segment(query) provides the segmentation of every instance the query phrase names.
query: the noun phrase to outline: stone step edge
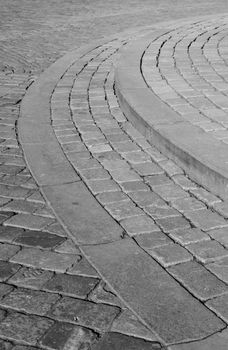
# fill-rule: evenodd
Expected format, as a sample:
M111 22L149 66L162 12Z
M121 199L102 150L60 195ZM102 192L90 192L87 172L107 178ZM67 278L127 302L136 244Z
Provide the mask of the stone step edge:
M128 44L121 50L120 55L115 67L115 87L117 96L122 110L126 117L141 134L147 139L150 144L154 145L163 153L175 162L195 181L215 194L226 200L228 197L228 165L227 161L228 151L228 146L217 140L213 139L199 128L182 119L183 118L157 97L148 87L142 76L140 68L141 58L147 46L155 39L166 32L168 28L151 32L138 40L133 41Z

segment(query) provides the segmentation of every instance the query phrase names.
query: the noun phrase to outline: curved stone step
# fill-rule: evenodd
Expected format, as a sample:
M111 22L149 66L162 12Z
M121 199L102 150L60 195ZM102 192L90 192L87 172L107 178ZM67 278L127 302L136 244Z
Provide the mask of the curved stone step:
M196 83L198 78L202 80L201 74L194 76L190 69L184 50L188 47L189 41L191 44L205 33L209 34L199 44L204 45L211 37L215 36L215 27L219 32L227 33L227 24L224 29L224 18L216 23L206 22L201 25L195 24L184 26L176 30L169 28L147 34L143 38L130 42L122 51L115 72L115 86L122 109L129 120L147 139L150 143L156 146L179 165L194 179L199 183L224 199L228 199L228 144L224 142L227 130L226 117L228 123L228 96L222 93L228 87L228 83L224 80L222 90L212 85L210 81L199 87L188 86L182 77L187 72L189 77ZM193 51L195 55L195 62L190 61L192 70L202 69L203 63L208 77L212 70L216 68L216 62L212 61L207 67L205 62L201 63L200 53ZM176 62L173 61L171 46L176 47L179 40L186 40L187 43L183 41L183 46L176 54ZM216 43L210 45L211 56L216 54ZM194 40L190 41L183 37L189 30ZM182 60L188 64L181 66L182 71L178 68L177 63ZM227 75L226 63L220 63L220 74L222 67ZM194 101L192 97L195 91L195 97L199 96L202 100ZM198 116L199 111L199 123L190 121ZM205 131L207 127L212 128L213 134ZM224 131L224 140L220 134L217 130ZM191 106L196 102L199 104L199 108ZM210 119L204 116L210 112ZM162 48L168 43L168 49ZM200 103L206 103L201 109ZM215 80L218 73L214 71Z

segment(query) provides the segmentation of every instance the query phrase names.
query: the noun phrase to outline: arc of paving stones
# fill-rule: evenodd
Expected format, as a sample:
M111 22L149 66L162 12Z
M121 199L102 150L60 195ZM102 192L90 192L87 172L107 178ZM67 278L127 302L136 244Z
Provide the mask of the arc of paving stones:
M215 260L221 260L228 255L220 235L215 232L228 225L223 217L210 210L219 204L220 210L225 203L189 180L182 170L151 146L146 141L128 122L120 109L113 89L114 77L112 66L120 47L126 43L125 38L98 44L95 48L70 53L49 68L30 89L23 101L19 126L20 139L30 168L42 191L63 225L82 251L96 268L111 288L140 319L144 324L154 332L163 344L174 344L194 341L205 338L226 328L226 317L207 301L227 294L227 288L220 274L213 265ZM196 275L205 276L208 282L206 293L198 284ZM194 272L189 280L184 277L187 271ZM164 30L155 33L159 41ZM214 249L216 253L208 258L208 252ZM196 258L200 263L192 262Z
M214 45L212 56L216 62L211 62L204 53L212 39L216 40L218 34L224 36L227 31L227 18L225 17L217 21L198 23L194 27L186 26L171 33L164 33L158 38L148 35L130 44L122 55L116 71L116 88L124 111L141 132L154 144L158 146L160 150L164 151L198 182L223 198L227 199L227 129L227 110L226 81L224 81L227 67L219 56ZM140 59L142 59L142 75L140 68ZM220 76L215 70L220 68Z

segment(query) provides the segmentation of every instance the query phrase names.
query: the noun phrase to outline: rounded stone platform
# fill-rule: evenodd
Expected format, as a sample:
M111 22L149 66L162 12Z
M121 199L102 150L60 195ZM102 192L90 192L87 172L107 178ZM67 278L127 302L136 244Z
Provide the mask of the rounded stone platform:
M140 132L146 137L149 142L157 147L180 166L196 181L222 198L227 200L228 192L228 67L228 54L227 50L228 34L227 16L222 16L218 19L199 20L183 25L168 26L165 30L160 30L147 34L143 37L130 43L123 51L116 69L116 90L121 103L121 107L127 117Z
M183 121L185 115L195 117L189 110L190 97L186 91L199 91L184 85L184 69L176 66L188 60L183 53L191 38L198 45L194 35L201 37L201 30L226 25L226 18L218 17L214 19L209 17L191 22L162 24L136 32L127 32L68 54L47 69L29 89L22 102L17 131L28 166L44 196L67 233L75 242L82 255L86 257L109 287L120 299L125 307L129 308L148 332L144 338L151 342L145 344L145 349L194 350L212 349L225 350L227 345L227 313L226 309L228 292L227 285L228 244L227 239L228 216L227 203L220 192L227 175L221 171L218 189L214 186L218 170L207 167L206 161L197 158L195 154L188 153L189 173L183 155L188 154L181 142L188 137L172 139L173 135L179 136L190 129L199 134L203 144L204 137L218 143L220 147L227 147L224 143L201 129L221 123L204 119L201 110L202 96L196 95L199 105L195 106L200 126L193 121ZM186 34L183 51L176 59L174 48ZM94 349L101 350L108 344L109 334ZM121 333L121 325L109 329L110 334ZM169 68L174 56L176 68ZM202 174L208 168L207 183ZM195 80L189 76L185 83ZM192 165L194 156L197 161L196 166ZM176 113L180 111L189 112L182 115ZM165 42L172 49L165 48Z

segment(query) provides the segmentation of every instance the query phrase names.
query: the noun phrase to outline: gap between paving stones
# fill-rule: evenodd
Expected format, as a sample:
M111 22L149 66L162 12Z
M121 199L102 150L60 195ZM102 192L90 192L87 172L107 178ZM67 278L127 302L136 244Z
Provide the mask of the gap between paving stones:
M93 248L89 247L91 248L85 248L91 250ZM44 190L45 189L48 187L44 186ZM60 207L60 212L62 210ZM57 187L59 186L55 186L55 188ZM48 193L47 198L49 195ZM63 187L65 184L64 182L64 184ZM53 185L53 187L54 187L54 186ZM52 189L51 188L51 190L52 190ZM64 192L64 191L63 190L63 192ZM50 197L49 196L49 198L50 198ZM60 199L60 198L59 197L59 199ZM123 239L123 241L124 241L124 240ZM143 258L142 257L142 259L143 259ZM102 268L102 267L101 266L101 268ZM118 287L119 287L119 286L118 285Z

